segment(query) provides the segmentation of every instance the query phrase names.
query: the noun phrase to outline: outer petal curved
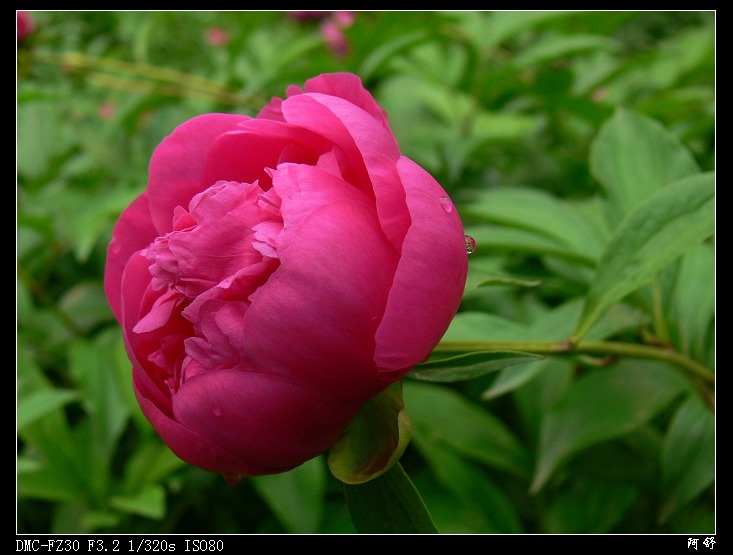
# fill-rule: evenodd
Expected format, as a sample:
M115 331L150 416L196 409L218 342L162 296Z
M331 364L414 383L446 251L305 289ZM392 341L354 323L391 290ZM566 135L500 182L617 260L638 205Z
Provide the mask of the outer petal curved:
M149 383L142 376L139 370L135 369L133 375L133 384L136 397L143 412L153 427L163 440L175 454L185 461L210 471L224 474L237 475L243 474L252 475L281 472L288 468L264 467L244 460L175 421L172 416L161 410L150 397Z
M462 297L467 271L467 256L462 223L456 210L446 211L440 198L447 198L445 191L427 172L408 158L402 157L396 166L405 189L412 223L405 240L384 316L377 331L375 361L380 370L387 372L406 373L411 367L427 358L444 333L458 308Z
M330 73L317 76L306 81L304 87L306 93L322 93L345 99L369 113L377 121L391 133L387 119L387 114L377 103L369 91L365 89L360 78L356 75L351 73Z
M338 399L311 385L281 377L237 370L221 370L198 376L186 382L173 398L173 406L176 422L194 434L204 437L219 449L235 456L247 466L235 469L216 467L221 463L219 451L214 458L201 450L179 454L195 456L194 464L219 472L235 472L257 474L273 470L282 471L298 465L328 449L339 437L345 427L359 409L359 405ZM187 441L180 442L179 450L189 449Z
M343 148L353 168L352 172L342 171L345 179L375 198L380 224L391 243L397 248L401 245L409 225L409 218L405 202L405 192L394 168L400 152L394 136L366 111L344 99L319 93L309 93L291 97L282 104L282 110L287 121L318 132Z
M201 177L207 160L209 149L217 138L228 131L236 129L239 123L250 119L248 116L212 113L199 116L189 120L180 125L158 145L154 152L150 163L148 188L150 201L150 210L155 227L160 235L172 230L173 214L176 206L188 207L189 202L194 195L214 183L202 182Z
M121 288L123 272L131 256L136 252L147 247L153 242L157 235L151 219L148 202L148 195L145 191L123 211L114 228L111 241L108 247L104 281L105 292L111 308L118 321L122 323Z

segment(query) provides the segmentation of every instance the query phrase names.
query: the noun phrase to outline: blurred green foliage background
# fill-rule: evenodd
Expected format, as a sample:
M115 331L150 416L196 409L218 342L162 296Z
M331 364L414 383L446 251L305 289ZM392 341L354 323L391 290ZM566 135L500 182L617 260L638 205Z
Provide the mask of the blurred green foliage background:
M454 198L469 233L478 239L463 305L446 339L561 340L572 333L608 259L625 217L674 180L715 178L715 12L358 12L351 22L328 14L302 20L283 12L31 12L36 29L17 46L17 531L154 533L353 532L340 487L320 457L287 474L245 480L236 485L179 461L159 439L137 408L120 333L101 288L106 248L118 213L145 187L151 150L178 124L200 113L220 111L254 115L269 98L324 71L356 72L386 110L403 152L430 171ZM404 398L416 432L403 460L441 531L463 533L713 533L715 529L715 426L712 385L659 360L587 357L543 359L469 381L440 385L406 379ZM654 280L624 293L594 324L588 338L670 347L712 371L715 358L714 248L711 240L690 242L654 273ZM490 276L505 278L488 286L477 287Z

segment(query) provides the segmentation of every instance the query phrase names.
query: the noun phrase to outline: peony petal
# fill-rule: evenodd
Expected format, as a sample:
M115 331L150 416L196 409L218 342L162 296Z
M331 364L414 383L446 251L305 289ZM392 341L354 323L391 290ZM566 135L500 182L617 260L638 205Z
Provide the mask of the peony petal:
M460 305L467 272L467 257L462 223L456 210L446 211L440 199L449 197L439 184L423 169L404 156L397 162L397 169L404 185L412 223L405 240L384 316L377 331L375 361L380 370L406 373L411 367L427 358L444 333Z
M409 226L409 217L405 201L405 193L394 166L401 154L393 135L367 112L344 99L319 93L309 93L292 97L285 101L282 106L283 113L288 121L318 132L342 148L352 168L342 168L342 174L346 180L375 198L380 224L392 245L399 249Z
M252 118L240 115L212 113L199 116L189 120L180 125L158 145L154 152L150 163L148 188L150 201L150 210L154 224L160 236L171 230L174 210L177 206L187 207L193 196L223 177L210 181L202 181L202 174L207 163L209 150L217 138L224 133L237 128L237 124Z
M151 286L147 259L139 253L130 259L123 275L122 286L122 319L123 335L128 354L135 368L148 377L152 389L159 390L155 400L162 407L169 403L168 397L170 387L166 380L175 379L177 371L185 355L183 345L184 339L193 335L193 325L180 315L186 305L180 303L176 305L167 320L151 331L137 333L133 330L144 317L153 309L160 298L168 297L168 291L155 291ZM166 353L168 363L162 366L151 361L151 355L154 359L164 340L171 337L178 339L174 343L178 348Z
M169 289L164 292L161 296L157 298L150 312L137 322L133 329L133 333L144 333L156 330L162 327L169 321L178 302L179 298L179 293Z
M237 130L221 134L212 144L201 178L202 184L211 185L220 180L236 181L248 183L259 181L261 187L265 190L269 188L269 176L264 169L276 167L278 163L288 161L315 164L320 154L331 148L330 142L313 132L285 123L264 119L252 119L241 122Z
M231 453L195 432L188 429L175 421L172 416L163 410L152 400L148 396L149 391L146 381L139 372L135 372L133 376L134 391L141 409L156 431L173 452L183 460L209 471L225 474L238 474L255 475L280 472L288 469L279 467L266 467L250 463Z
M292 228L319 208L335 202L344 201L360 206L372 219L376 216L371 199L361 191L352 187L340 177L318 167L296 164L281 164L273 174L273 188L281 200L280 211L284 226ZM374 229L379 229L378 222Z
M142 336L132 331L140 319L142 300L146 293L151 287L147 260L142 254L138 253L131 257L124 271L122 281L122 302L121 323L126 349L134 369L145 375L144 367L150 368L151 364L146 358L155 351L155 345L147 345L145 339L151 335ZM146 378L149 382L149 396L161 407L171 406L167 394L167 388L164 388L162 381L168 376L162 376L156 384L146 374Z
M221 181L195 196L190 202L190 214L198 224L183 231L175 231L156 241L146 253L152 263L150 270L156 281L170 286L189 297L194 298L236 273L239 269L261 262L262 256L252 245L253 232L252 228L266 217L270 217L270 212L260 208L258 201L262 191L258 186L244 183Z
M257 264L253 264L241 269L235 274L227 278L212 288L198 296L183 312L184 317L193 322L197 322L201 317L200 312L206 303L212 300L239 301L246 299L259 287L264 284L268 277L279 265L279 260L267 258Z
M279 121L285 122L284 121L281 110L283 99L279 97L272 97L269 103L263 107L257 115L257 119L265 119Z
M315 167L287 165L279 168L273 184L282 198L283 230L277 250L281 265L251 298L252 302L245 317L244 342L246 356L252 367L283 375L298 375L303 381L320 386L338 396L363 402L385 385L377 380L373 361L375 329L382 315L398 255L383 237L372 206L360 201L361 194L347 187L340 179ZM320 196L322 206L317 207L310 203ZM333 200L323 204L328 196Z
M327 73L307 80L304 87L306 93L321 93L338 97L346 100L362 109L368 113L392 134L388 124L386 112L381 108L368 90L364 88L361 80L357 75L350 73ZM336 12L340 14L349 12Z
M111 241L108 248L104 280L104 285L107 298L113 312L118 321L122 323L121 287L123 272L131 256L138 251L147 247L155 240L157 234L152 222L148 205L148 196L146 191L135 199L122 213L114 228Z
M173 398L173 409L176 421L191 433L204 438L219 449L211 453L201 450L195 453L185 453L196 457L193 463L215 472L257 474L274 470L282 471L300 464L326 450L337 440L344 428L359 409L359 405L340 400L309 384L281 377L237 370L220 370L195 377L186 382ZM230 468L220 458L220 451L235 455L245 468Z

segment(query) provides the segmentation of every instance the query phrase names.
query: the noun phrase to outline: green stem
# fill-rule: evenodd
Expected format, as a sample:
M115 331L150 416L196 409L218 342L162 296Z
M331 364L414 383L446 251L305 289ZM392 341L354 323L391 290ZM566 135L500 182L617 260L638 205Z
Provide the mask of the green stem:
M37 60L72 69L97 71L124 75L127 79L131 77L175 86L189 92L194 96L211 96L222 102L248 105L254 109L259 109L265 104L264 100L254 95L247 93L232 91L226 84L203 77L192 75L168 68L160 67L142 63L135 63L109 58L103 58L92 56L78 52L67 52L59 54L46 51L36 51L34 56Z
M667 348L657 347L632 343L601 341L583 341L573 344L567 341L448 341L441 341L433 352L438 353L459 353L477 351L511 350L550 355L575 355L579 354L624 356L659 360L671 363L684 369L704 382L714 384L715 376L707 367L683 354Z

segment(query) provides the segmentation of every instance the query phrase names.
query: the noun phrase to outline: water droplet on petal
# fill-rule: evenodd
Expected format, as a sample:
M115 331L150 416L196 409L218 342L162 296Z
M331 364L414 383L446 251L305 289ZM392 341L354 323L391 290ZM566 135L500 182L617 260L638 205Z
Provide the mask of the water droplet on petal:
M450 199L446 197L441 197L440 200L441 204L443 208L446 213L451 213L453 209L453 205Z
M219 407L215 407L213 410L213 412L214 416L219 417L221 417L222 413L221 409Z
M476 240L472 237L468 235L464 235L465 241L466 251L469 255L475 252L475 251L477 247Z

